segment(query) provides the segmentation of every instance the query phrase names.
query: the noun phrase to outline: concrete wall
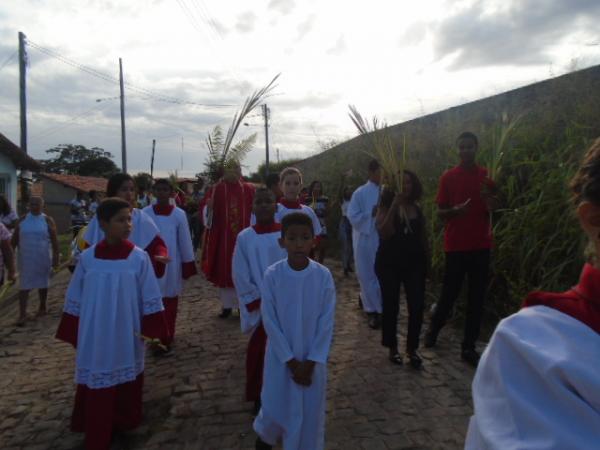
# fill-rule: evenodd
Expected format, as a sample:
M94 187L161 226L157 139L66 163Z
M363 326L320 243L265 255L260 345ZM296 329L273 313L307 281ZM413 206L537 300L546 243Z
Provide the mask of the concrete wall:
M70 188L49 179L43 178L45 207L45 212L55 220L57 227L58 233L68 233L71 225L70 216L70 207L69 202L76 196L76 191L74 188Z

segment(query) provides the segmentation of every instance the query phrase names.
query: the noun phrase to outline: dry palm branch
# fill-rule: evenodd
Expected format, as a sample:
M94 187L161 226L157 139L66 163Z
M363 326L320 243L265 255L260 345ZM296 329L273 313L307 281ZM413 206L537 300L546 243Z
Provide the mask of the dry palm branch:
M387 124L374 116L370 122L363 117L354 105L349 105L349 116L359 133L366 142L366 146L365 153L378 160L382 168L384 184L381 189L387 188L398 194L403 193L404 172L406 165L406 139L403 135L403 145L401 159L396 150L396 146L390 134ZM400 215L409 231L410 229L408 215L406 209L401 205L399 211Z

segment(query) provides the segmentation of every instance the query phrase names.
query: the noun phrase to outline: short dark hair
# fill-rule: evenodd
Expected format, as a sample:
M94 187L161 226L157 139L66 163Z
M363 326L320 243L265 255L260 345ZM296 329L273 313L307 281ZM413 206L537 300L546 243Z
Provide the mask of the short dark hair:
M107 189L106 193L107 197L116 197L119 189L124 182L129 181L135 182L132 176L128 174L124 173L118 173L110 177L107 184Z
M100 221L109 222L117 213L123 209L129 209L130 207L129 203L121 198L115 197L110 197L103 200L98 207L96 211L96 215Z
M476 135L472 132L468 131L464 131L466 132L463 132L457 137L456 142L463 139L469 139L473 140L477 148L478 146L478 139Z
M282 226L281 233L282 238L284 238L287 231L291 226L295 225L299 225L306 226L310 229L311 235L315 236L314 235L314 230L312 220L309 216L303 213L298 212L294 212L285 216L282 220L281 223Z
M266 187L257 187L254 194L254 199L256 199L258 195L264 194L269 195L276 204L277 200L275 197L275 193L270 189Z
M278 173L270 173L266 178L265 183L267 188L271 188L274 186L279 185L280 181L280 177Z
M376 159L372 159L369 163L368 166L368 170L371 174L372 173L376 171L380 168L380 164L379 163Z
M161 178L154 181L153 187L159 186L160 185L164 185L169 187L171 191L173 191L173 187L171 183L167 179Z

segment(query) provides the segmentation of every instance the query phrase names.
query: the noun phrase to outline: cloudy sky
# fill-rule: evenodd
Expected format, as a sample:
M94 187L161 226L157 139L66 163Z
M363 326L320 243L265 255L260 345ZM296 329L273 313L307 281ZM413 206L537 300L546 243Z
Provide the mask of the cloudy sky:
M320 0L3 0L0 4L0 132L19 143L17 32L24 31L29 41L28 97L29 151L34 157L44 157L46 148L68 143L100 147L112 152L120 165L120 121L118 95L118 57L124 58L128 162L130 171L149 171L152 138L157 140L156 170L163 175L176 170L184 176L200 172L207 153L203 143L207 132L216 125L227 127L235 111L247 95L281 72L275 94L267 100L271 113L270 143L274 160L278 149L281 158L306 157L318 151L322 142L345 139L356 134L347 115L347 104L355 104L364 115L376 114L392 124L585 67L600 63L600 32L595 19L600 13L599 0L493 0L479 1L421 0L417 2L390 0L356 1ZM240 134L258 133L257 146L245 161L250 172L264 159L264 133L258 112ZM93 75L81 69L82 65L94 69Z

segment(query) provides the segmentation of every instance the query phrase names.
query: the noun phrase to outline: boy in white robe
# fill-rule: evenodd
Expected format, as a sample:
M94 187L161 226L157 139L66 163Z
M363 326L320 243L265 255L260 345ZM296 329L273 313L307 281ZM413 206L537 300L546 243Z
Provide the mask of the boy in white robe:
M186 213L181 209L169 203L173 193L173 188L167 179L159 179L154 182L153 193L156 199L156 204L146 207L142 210L152 219L159 229L161 238L165 241L170 261L167 265L165 275L159 279L159 283L163 297L163 303L171 337L167 343L167 351L171 350L170 346L175 335L177 311L178 307L178 298L183 288L183 280L197 274L193 245ZM160 346L155 353L160 354Z
M253 212L257 221L256 225L245 229L238 235L233 257L233 280L240 305L241 328L243 333L252 335L248 344L246 360L246 400L255 402L254 410L256 415L260 408L260 399L266 343L266 336L260 315L261 291L265 270L270 266L286 257L286 251L278 244L281 236L281 225L275 222L274 216L277 203L273 192L266 188L258 188L255 193L253 201Z
M145 348L142 338L164 340L168 335L160 289L148 254L127 240L132 228L129 204L121 199L110 198L103 201L96 211L99 223L105 234L105 239L83 252L67 290L63 316L55 337L73 345L76 349L76 369L75 378L77 389L71 424L72 431L85 432L85 449L109 449L113 431L125 431L136 427L141 423Z
M472 390L475 412L470 422L465 447L469 450L498 449L512 449L583 450L600 448L600 344L600 139L597 139L588 152L577 174L571 183L577 215L595 253L593 262L585 265L577 285L565 293L534 292L526 298L523 309L500 322L479 363Z
M353 227L353 241L356 273L361 289L359 303L367 314L369 318L368 323L371 328L376 329L380 327L382 308L382 298L378 279L375 270L375 261L379 243L379 238L375 224L376 209L379 202L380 192L381 171L379 163L373 159L368 165L369 179L366 184L359 187L352 195L347 211L347 217Z
M261 396L262 407L254 422L254 429L259 436L256 443L256 449L270 449L282 439L285 450L319 450L324 448L327 362L332 337L336 297L333 279L328 269L309 258L310 251L314 246L314 237L312 223L309 217L301 213L293 213L283 218L281 244L287 251L287 258L269 267L265 273L261 295L261 315L268 338L264 372L264 382Z

